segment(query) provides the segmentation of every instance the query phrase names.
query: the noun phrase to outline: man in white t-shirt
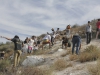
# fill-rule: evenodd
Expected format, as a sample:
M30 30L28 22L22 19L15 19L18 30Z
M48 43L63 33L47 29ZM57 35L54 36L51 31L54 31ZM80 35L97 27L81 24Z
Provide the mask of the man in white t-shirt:
M45 44L49 44L49 49L50 47L51 41L51 37L47 31L47 33L46 35L43 39L42 45L42 49L43 51L43 47Z
M36 36L32 36L29 40L28 45L28 53L32 53L34 44L34 37Z

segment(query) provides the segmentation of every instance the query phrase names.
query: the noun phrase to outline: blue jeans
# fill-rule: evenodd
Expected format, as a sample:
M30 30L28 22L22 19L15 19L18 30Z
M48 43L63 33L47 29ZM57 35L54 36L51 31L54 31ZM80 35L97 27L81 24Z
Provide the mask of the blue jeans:
M79 54L80 44L81 44L80 39L76 37L77 38L73 38L72 45L73 43L72 50L72 54L74 53L74 49L76 46L76 54L78 55Z

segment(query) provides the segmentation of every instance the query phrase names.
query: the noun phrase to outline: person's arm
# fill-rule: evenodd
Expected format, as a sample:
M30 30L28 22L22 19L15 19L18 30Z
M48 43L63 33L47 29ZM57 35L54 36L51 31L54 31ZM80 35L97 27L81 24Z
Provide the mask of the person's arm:
M8 40L11 40L11 38L6 37L2 36L0 37L4 38Z
M81 48L81 42L80 44L79 51Z
M80 44L79 51L81 49L81 45L82 41L80 36Z

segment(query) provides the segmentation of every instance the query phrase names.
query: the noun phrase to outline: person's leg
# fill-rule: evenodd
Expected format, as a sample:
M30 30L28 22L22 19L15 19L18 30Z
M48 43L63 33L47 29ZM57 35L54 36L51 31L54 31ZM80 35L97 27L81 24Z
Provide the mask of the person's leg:
M17 60L18 54L17 49L15 52L14 50L14 66L15 68L17 64Z
M22 50L17 50L18 54L17 59L17 67L19 65L20 57L22 52L20 51Z
M91 33L89 33L89 44L91 41Z
M43 49L44 44L42 42L42 51Z
M76 53L78 56L80 47L80 42L78 41L77 40L76 47Z
M51 37L51 41L52 47L54 44L54 39L55 38Z
M38 49L40 49L40 44L38 44Z
M62 50L63 48L64 42L62 40Z
M32 46L31 49L31 53L35 52L34 51Z
M30 55L31 51L30 48L28 50Z
M98 39L99 31L97 31L96 38L97 39Z
M27 49L28 53L30 53L30 50L28 45L28 51Z
M73 46L72 47L72 54L74 54L75 42L72 42Z
M88 42L89 39L89 34L90 33L86 32L86 42L88 45L89 41Z
M49 41L49 50L51 47L51 43Z

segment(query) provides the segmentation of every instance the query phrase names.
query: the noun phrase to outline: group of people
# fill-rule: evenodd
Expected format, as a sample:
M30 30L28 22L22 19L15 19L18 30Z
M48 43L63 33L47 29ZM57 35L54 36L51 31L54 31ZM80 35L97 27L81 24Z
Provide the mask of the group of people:
M22 53L29 53L29 54L32 53L34 50L38 50L40 48L40 43L41 43L41 41L44 41L42 42L42 49L43 49L43 45L46 44L50 43L50 47L52 43L52 47L55 44L53 43L56 35L56 34L58 34L59 31L59 28L58 27L56 33L52 27L52 31L53 33L51 35L47 32L47 35L45 35L45 37L43 38L43 40L41 40L35 36L32 36L31 38L26 37L26 39L23 41L20 40L19 36L15 35L14 38L8 38L8 37L0 36L1 38L4 38L11 41L14 43L14 64L13 67L15 67L18 66L20 60L20 57ZM3 54L1 53L2 59L4 59L4 53ZM50 41L48 42L48 41ZM50 36L49 35L50 35ZM48 37L49 36L49 37Z
M59 37L59 32L60 32L58 27L56 31L52 28L51 31L52 29L52 33L51 34L47 32L48 33L44 36L42 42L43 40L42 45L42 49L43 51L43 47L45 44L49 44L49 48L51 48L51 46L53 46L55 42L56 37Z
M33 36L30 38L26 37L25 41L21 42L23 43L21 45L20 42L19 36L15 35L14 38L10 38L2 36L1 37L6 39L8 40L12 40L10 41L14 42L14 47L15 45L14 52L14 67L15 67L19 64L20 58L22 52L32 53L34 51L32 50L37 50L41 47L43 50L44 48L42 47L46 44L49 44L49 48L55 44L55 40L58 35L58 37L60 36L59 32L59 28L57 28L56 32L52 27L51 31L52 29L52 33L48 33L47 31L47 33L43 38L41 41L40 38L35 37L37 36ZM76 33L72 35L71 32L71 26L69 25L68 24L65 30L66 33L64 37L62 37L62 48L66 47L64 48L71 47L71 43L69 42L72 42L72 54L74 54L74 49L76 46L76 53L78 56L79 52L80 48L81 50L81 41L82 43L81 38L78 33ZM91 23L89 20L85 30L86 34L86 44L89 44L91 42L92 32L92 26L89 24ZM97 26L97 30L96 39L97 39L100 32L100 19L98 19L98 21L96 25Z
M76 54L79 54L79 50L81 49L81 37L78 35L74 35L72 39L72 45L73 43L72 50L72 55L74 52L75 45L76 47ZM90 44L92 36L92 30L93 32L92 26L90 21L88 21L88 23L85 29L86 37L86 44ZM100 31L100 20L99 18L96 24L96 39L98 39ZM77 36L77 37L76 38L76 36Z
M39 44L40 44L40 40L39 39L38 40L36 36L32 36L31 38L26 37L25 41L23 42L22 43L22 52L25 53L29 53L29 54L33 52L33 50L38 50Z

